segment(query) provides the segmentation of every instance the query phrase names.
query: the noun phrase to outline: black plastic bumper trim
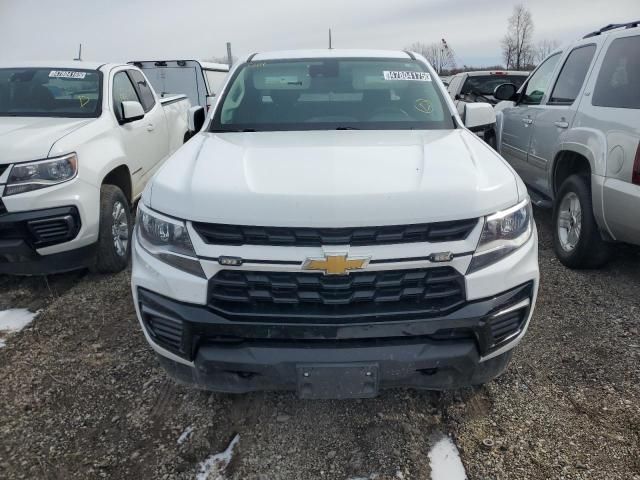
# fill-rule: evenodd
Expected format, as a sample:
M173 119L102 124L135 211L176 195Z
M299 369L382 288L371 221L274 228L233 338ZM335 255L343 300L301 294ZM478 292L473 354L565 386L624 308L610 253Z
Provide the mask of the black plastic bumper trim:
M0 241L0 274L21 275L44 275L67 272L88 267L95 261L96 243L87 246L55 254L45 255L40 255L22 240L9 241Z
M280 348L293 345L314 348L321 346L330 346L334 348L363 347L367 344L414 343L434 339L445 343L458 342L470 336L479 354L485 355L500 347L492 339L490 320L492 315L527 298L533 300L533 282L528 283L489 298L468 302L462 307L447 315L427 319L421 318L376 322L364 317L359 321L351 321L343 323L321 323L310 319L306 322L287 323L272 319L268 321L242 321L226 319L205 306L180 302L138 287L138 302L143 321L152 338L155 334L150 329L150 320L155 317L180 322L182 330L182 342L180 348L172 351L188 360L194 359L203 348L216 348L233 344L237 348L260 345L272 348ZM523 322L527 319L531 304L523 313Z
M64 243L75 239L81 227L80 214L75 206L64 206L54 208L15 212L10 212L0 215L0 274L33 275L59 273L79 269L89 266L95 257L95 244L56 254L40 255L36 250L42 248ZM68 234L52 237L51 230L47 230L46 222L57 221L62 222L67 226Z

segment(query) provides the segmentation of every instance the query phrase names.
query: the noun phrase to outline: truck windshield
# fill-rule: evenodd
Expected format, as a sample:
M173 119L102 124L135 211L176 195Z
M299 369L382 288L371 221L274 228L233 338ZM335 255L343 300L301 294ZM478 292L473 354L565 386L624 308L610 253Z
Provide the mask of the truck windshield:
M33 116L56 117L98 117L101 109L101 74L94 70L53 68L6 68L0 69L0 116Z
M424 66L416 60L386 59L350 59L308 59L277 61L255 61L239 67L224 92L211 125L211 131L280 131L351 129L454 129L452 115L439 89Z
M462 95L473 94L487 96L492 96L496 87L505 83L513 83L518 89L528 77L527 75L484 75L482 76L469 76L466 80L462 88L461 93Z

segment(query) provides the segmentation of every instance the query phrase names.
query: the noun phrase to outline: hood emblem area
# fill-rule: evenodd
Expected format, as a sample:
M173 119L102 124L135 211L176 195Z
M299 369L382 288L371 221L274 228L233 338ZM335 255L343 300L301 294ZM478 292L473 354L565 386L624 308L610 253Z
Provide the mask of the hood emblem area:
M372 257L351 257L346 254L331 254L318 258L308 258L303 262L302 269L305 270L322 271L326 275L347 275L350 271L363 269L367 267L371 258Z

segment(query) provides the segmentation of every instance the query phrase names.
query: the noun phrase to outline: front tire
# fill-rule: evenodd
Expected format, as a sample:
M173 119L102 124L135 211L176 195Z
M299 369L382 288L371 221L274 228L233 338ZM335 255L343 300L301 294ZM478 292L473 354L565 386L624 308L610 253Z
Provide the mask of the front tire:
M567 267L577 269L602 267L608 260L610 255L610 245L603 240L593 214L590 180L587 175L572 175L566 179L560 188L554 206L553 217L554 249L559 260Z
M101 188L100 207L99 235L96 260L93 270L102 273L115 273L123 270L127 267L130 253L132 228L132 216L128 201L121 189L113 185L104 185Z

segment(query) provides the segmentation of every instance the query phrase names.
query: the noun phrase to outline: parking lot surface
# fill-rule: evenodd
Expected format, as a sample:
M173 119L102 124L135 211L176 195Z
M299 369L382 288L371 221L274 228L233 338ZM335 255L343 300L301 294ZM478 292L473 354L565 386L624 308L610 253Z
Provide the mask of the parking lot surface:
M8 337L0 356L0 478L157 478L178 479L207 478L248 479L431 479L429 453L436 434L450 435L457 445L469 479L640 479L640 251L618 246L614 260L601 271L570 271L557 262L552 250L549 211L535 211L540 235L541 289L533 322L505 375L481 388L442 393L390 390L369 401L301 401L292 393L259 393L237 396L209 393L178 385L167 378L141 334L131 301L128 272L104 277L81 272L44 278L0 278L0 309L23 308L41 312L29 327ZM201 463L227 448L237 438L231 457L208 470Z

